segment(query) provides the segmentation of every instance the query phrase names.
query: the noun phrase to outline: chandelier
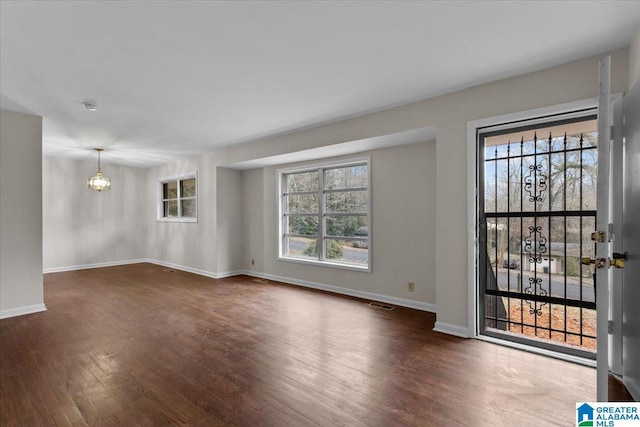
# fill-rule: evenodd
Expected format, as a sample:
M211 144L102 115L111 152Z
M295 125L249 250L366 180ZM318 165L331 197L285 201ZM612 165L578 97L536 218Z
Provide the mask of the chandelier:
M110 179L103 176L101 172L100 163L100 154L103 149L97 148L93 149L98 152L98 169L96 175L88 179L87 182L88 187L97 191L100 192L104 190L109 190L111 184Z

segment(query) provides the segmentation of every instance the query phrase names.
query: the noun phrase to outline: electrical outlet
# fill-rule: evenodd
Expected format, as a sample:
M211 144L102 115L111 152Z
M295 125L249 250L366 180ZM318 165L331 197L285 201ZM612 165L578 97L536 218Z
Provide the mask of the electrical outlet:
M414 292L415 290L415 282L411 281L409 282L408 283L408 291L410 292Z
M251 261L251 266L255 266L255 259L252 258Z

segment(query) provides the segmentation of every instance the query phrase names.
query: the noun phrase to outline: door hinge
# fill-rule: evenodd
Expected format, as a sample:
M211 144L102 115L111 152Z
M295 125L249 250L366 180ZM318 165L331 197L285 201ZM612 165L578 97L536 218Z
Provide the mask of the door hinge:
M608 333L609 335L613 334L613 322L614 321L610 320L608 322L607 328L608 326Z

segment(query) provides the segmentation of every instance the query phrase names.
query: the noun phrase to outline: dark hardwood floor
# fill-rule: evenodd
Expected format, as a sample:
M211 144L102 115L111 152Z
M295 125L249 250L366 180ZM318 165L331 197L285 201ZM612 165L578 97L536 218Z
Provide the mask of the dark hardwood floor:
M595 400L595 369L475 340L461 339L433 332L434 314L398 307L392 312L369 306L366 301L242 276L215 280L150 264L139 264L45 275L45 303L49 311L0 321L0 420L3 426L92 426L225 425L254 426L314 425L381 426L419 425L454 426L575 425L575 402Z

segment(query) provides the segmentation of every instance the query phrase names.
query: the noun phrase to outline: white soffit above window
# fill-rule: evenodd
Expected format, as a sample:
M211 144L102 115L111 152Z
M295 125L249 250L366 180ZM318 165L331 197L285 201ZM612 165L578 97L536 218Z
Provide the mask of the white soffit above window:
M436 140L436 131L434 127L425 127L396 133L336 144L263 158L240 162L227 166L229 168L242 170L315 160L326 158L353 154L365 151L417 143Z

